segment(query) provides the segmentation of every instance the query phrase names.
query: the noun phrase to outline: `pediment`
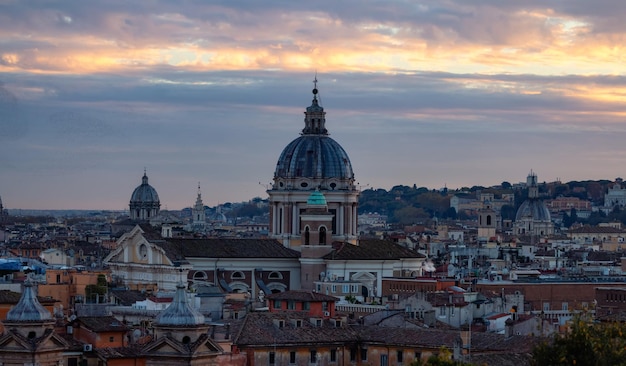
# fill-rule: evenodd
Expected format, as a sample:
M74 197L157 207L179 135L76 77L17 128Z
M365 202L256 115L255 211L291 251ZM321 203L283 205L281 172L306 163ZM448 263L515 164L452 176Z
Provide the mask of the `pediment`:
M155 243L151 243L145 236L141 227L137 226L130 232L123 235L117 242L117 247L104 260L105 263L116 263L131 264L150 265L154 264L161 265L172 265L171 261L162 247Z
M351 280L353 281L357 281L366 282L376 280L376 276L368 272L359 272L352 275Z
M149 344L143 349L143 353L151 355L165 354L169 355L176 354L181 354L188 355L189 351L176 342L166 337L163 337Z
M222 348L216 343L211 339L207 339L206 341L199 345L199 346L194 352L194 354L199 353L222 353L224 352Z
M32 351L30 344L24 342L19 338L9 333L0 339L0 352L26 351Z
M221 346L208 337L203 341L198 340L198 342L191 345L191 350L189 349L189 345L185 345L167 336L165 336L148 345L143 349L143 353L149 355L174 355L197 356L211 354L221 354L224 352ZM207 336L204 334L202 338Z
M42 342L37 348L38 350L53 349L66 348L68 345L66 341L62 338L56 334L52 334L48 339L42 340Z

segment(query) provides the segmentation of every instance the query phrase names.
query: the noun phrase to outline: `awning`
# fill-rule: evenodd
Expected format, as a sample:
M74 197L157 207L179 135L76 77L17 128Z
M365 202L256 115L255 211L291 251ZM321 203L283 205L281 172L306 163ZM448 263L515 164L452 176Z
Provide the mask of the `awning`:
M259 288L267 295L271 294L272 293L270 289L267 287L262 279L256 279L256 282Z

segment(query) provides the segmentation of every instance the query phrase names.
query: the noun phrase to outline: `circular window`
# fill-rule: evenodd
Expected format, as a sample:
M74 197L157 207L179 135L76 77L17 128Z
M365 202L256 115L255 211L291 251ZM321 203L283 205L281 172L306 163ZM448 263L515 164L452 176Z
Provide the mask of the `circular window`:
M333 189L336 188L337 184L333 182L334 183L330 183L330 187Z
M191 340L189 336L184 336L182 340L182 343L185 344L189 344Z
M141 244L139 248L139 252L141 257L144 258L147 256L147 246L145 244Z
M283 187L284 185L283 181L282 183L281 181L279 184L279 187Z
M303 182L299 185L303 188L304 188L308 187L308 183L304 182Z

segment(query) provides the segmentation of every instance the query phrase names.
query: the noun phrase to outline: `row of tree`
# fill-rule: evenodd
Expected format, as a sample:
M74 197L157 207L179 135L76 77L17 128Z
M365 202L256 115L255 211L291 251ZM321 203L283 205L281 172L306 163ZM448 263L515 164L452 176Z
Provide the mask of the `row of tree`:
M504 181L499 186L489 187L476 186L470 187L465 187L455 190L448 189L434 190L423 187L398 185L393 187L388 191L380 188L364 190L361 194L359 204L359 213L377 212L388 216L388 222L404 225L420 222L436 217L440 219L472 219L464 212L456 212L450 205L450 199L454 196L476 198L478 192L491 193L497 198L505 194L514 194L514 204L502 206L501 218L514 220L518 207L528 198L528 189L524 187L514 187L511 183ZM590 181L572 181L567 183L555 182L539 184L540 196L545 199L554 199L558 197L576 197L583 200L591 201L593 205L602 205L605 194L610 186L615 184L608 180ZM626 214L619 209L612 214L595 213L588 219L584 220L575 216L573 212L565 212L564 221L568 227L575 222L594 224L616 220L626 223Z

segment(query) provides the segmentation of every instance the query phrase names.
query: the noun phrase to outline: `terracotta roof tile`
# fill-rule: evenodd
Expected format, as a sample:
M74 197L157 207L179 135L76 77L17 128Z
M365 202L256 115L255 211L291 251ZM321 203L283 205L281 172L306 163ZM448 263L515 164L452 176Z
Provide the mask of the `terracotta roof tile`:
M339 298L332 296L310 291L295 290L286 291L267 295L266 298L272 300L284 300L307 301L338 301Z
M180 249L180 252L186 257L225 258L300 258L300 252L285 247L280 243L273 239L241 239L213 238L211 239L168 239L168 243Z
M95 332L100 332L117 331L124 332L129 330L129 327L124 324L112 316L103 316L99 317L80 317L75 320L85 327Z
M348 243L338 242L333 243L334 250L323 257L324 259L335 260L372 260L389 259L412 258L424 258L425 256L402 246L396 243L388 241L375 239L364 239L359 241L359 245L353 245Z

